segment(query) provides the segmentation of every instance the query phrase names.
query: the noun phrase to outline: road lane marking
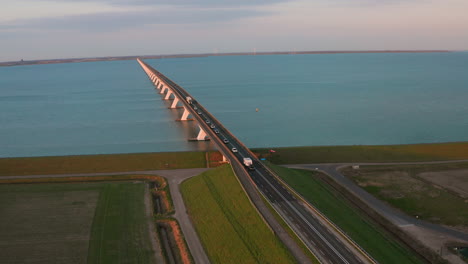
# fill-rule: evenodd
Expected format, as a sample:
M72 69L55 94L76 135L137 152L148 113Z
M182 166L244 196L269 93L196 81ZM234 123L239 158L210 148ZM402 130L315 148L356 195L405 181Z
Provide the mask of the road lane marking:
M267 180L263 174L259 174L278 194L289 206L296 214L297 215L311 228L325 243L344 263L349 263L338 251L334 246L330 244L330 243L308 220L293 206L279 191L271 182Z

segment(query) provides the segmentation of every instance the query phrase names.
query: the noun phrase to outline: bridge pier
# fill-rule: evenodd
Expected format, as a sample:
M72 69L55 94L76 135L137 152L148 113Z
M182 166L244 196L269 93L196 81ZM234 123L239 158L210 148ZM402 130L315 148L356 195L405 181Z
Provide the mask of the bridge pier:
M207 136L206 132L202 129L202 128L198 123L199 128L199 132L196 138L192 138L188 140L190 141L205 141L210 140Z
M181 118L176 120L177 121L192 121L194 120L193 118L189 118L187 117L191 114L190 113L185 106L183 106L184 110L184 111Z
M153 73L152 70L143 63L138 58L138 61L143 68L148 77L159 91L159 94L165 94L163 100L169 100L173 99L173 102L171 104L170 109L180 108L184 108L181 118L175 121L193 121L194 119L188 117L191 113L184 104L179 107L177 106L181 101L174 92L163 80L159 78L157 74ZM205 141L210 140L206 133L203 129L200 124L198 124L199 132L196 138L189 138L188 141ZM226 157L223 155L223 161L226 162ZM173 98L170 97L173 95Z
M174 100L169 108L172 109L178 108L177 105L179 101L178 97L176 96L174 99Z
M169 90L164 99L165 100L170 100L171 98L170 97L173 93L174 92L170 89L167 90Z
M168 87L163 84L162 85L159 93L162 94L164 94L166 89L170 89Z
M206 133L201 127L200 125L199 128L200 130L198 136L197 135L197 140L205 140L207 138L207 134Z

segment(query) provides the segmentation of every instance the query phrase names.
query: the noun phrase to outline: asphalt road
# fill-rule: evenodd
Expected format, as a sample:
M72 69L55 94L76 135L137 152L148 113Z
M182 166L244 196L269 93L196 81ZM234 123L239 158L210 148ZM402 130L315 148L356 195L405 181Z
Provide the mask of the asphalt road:
M212 115L202 105L195 101L190 103L185 100L186 97L194 98L182 88L157 71L146 65L149 68L162 80L171 87L173 91L183 104L191 113L193 117L200 125L215 143L224 156L228 158L231 162L237 175L250 197L254 195L255 190L249 190L244 177L248 177L251 183L255 185L260 191L270 202L276 210L305 243L308 248L324 263L363 263L363 256L356 256L348 246L343 243L344 240L332 232L319 221L317 216L313 214L302 205L253 154ZM247 170L241 164L244 157L250 157L254 162L255 170ZM293 254L300 260L299 253L293 250ZM235 148L239 151L235 153L230 150ZM214 128L209 127L214 124ZM219 133L213 131L217 129ZM197 111L193 110L196 106Z
M339 169L347 166L356 165L393 165L416 164L438 164L460 162L466 162L467 160L458 160L456 161L444 161L422 162L383 163L347 163L325 164L304 164L284 165L285 167L312 170L318 170L330 176L339 184L344 187L353 194L360 199L377 212L386 218L394 224L401 227L412 225L418 226L456 238L464 240L468 242L468 234L443 226L430 223L405 214L391 207L373 196L357 185L352 181L339 172Z

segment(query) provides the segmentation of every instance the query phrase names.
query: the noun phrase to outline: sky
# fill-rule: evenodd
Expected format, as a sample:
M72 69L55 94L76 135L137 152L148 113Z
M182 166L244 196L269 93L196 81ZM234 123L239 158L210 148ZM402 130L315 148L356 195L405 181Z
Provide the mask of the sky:
M226 52L350 50L418 50L425 49L468 50L468 0L269 0L55 0L0 0L0 61L115 56Z

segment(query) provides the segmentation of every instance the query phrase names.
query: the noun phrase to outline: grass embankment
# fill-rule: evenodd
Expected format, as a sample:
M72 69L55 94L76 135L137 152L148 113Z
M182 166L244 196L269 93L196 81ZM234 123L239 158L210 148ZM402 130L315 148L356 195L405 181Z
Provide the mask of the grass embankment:
M456 179L450 179L450 171L455 173L460 169L468 169L468 163L454 163L452 164L417 165L379 166L361 166L359 170L346 169L341 171L346 175L352 179L364 189L378 198L387 202L393 206L400 209L410 215L438 224L443 224L468 229L468 204L465 197L461 196L455 192L442 186L443 182L436 184L422 177L424 173L445 172L442 179L437 175L439 179L448 183ZM468 185L465 179L465 182L459 182L457 186L465 190Z
M345 198L335 191L328 185L323 182L316 177L318 172L290 169L269 164L270 167L286 182L295 190L318 209L352 238L358 244L380 263L423 263L412 252L401 245L382 230L365 216L358 213L355 208L348 203Z
M43 184L0 185L0 220L2 224L0 228L0 243L2 250L0 257L0 263L118 263L155 263L154 254L150 240L148 221L152 221L145 213L144 196L146 183L119 182L116 183Z
M234 175L229 165L224 165L183 182L181 189L187 209L195 225L197 232L212 263L295 263L294 259L266 225L251 204Z
M451 160L468 159L468 142L456 142L454 143L426 144L400 145L364 146L327 146L305 147L296 147L274 148L275 153L269 153L269 149L254 149L253 151L260 154L275 164L295 164L318 163L360 162L403 162L422 161Z
M206 167L205 152L167 152L165 153L146 153L124 154L90 155L68 156L38 157L8 158L0 158L0 176L21 175L34 175L78 173L101 173L125 171L136 171L166 169L201 168Z

